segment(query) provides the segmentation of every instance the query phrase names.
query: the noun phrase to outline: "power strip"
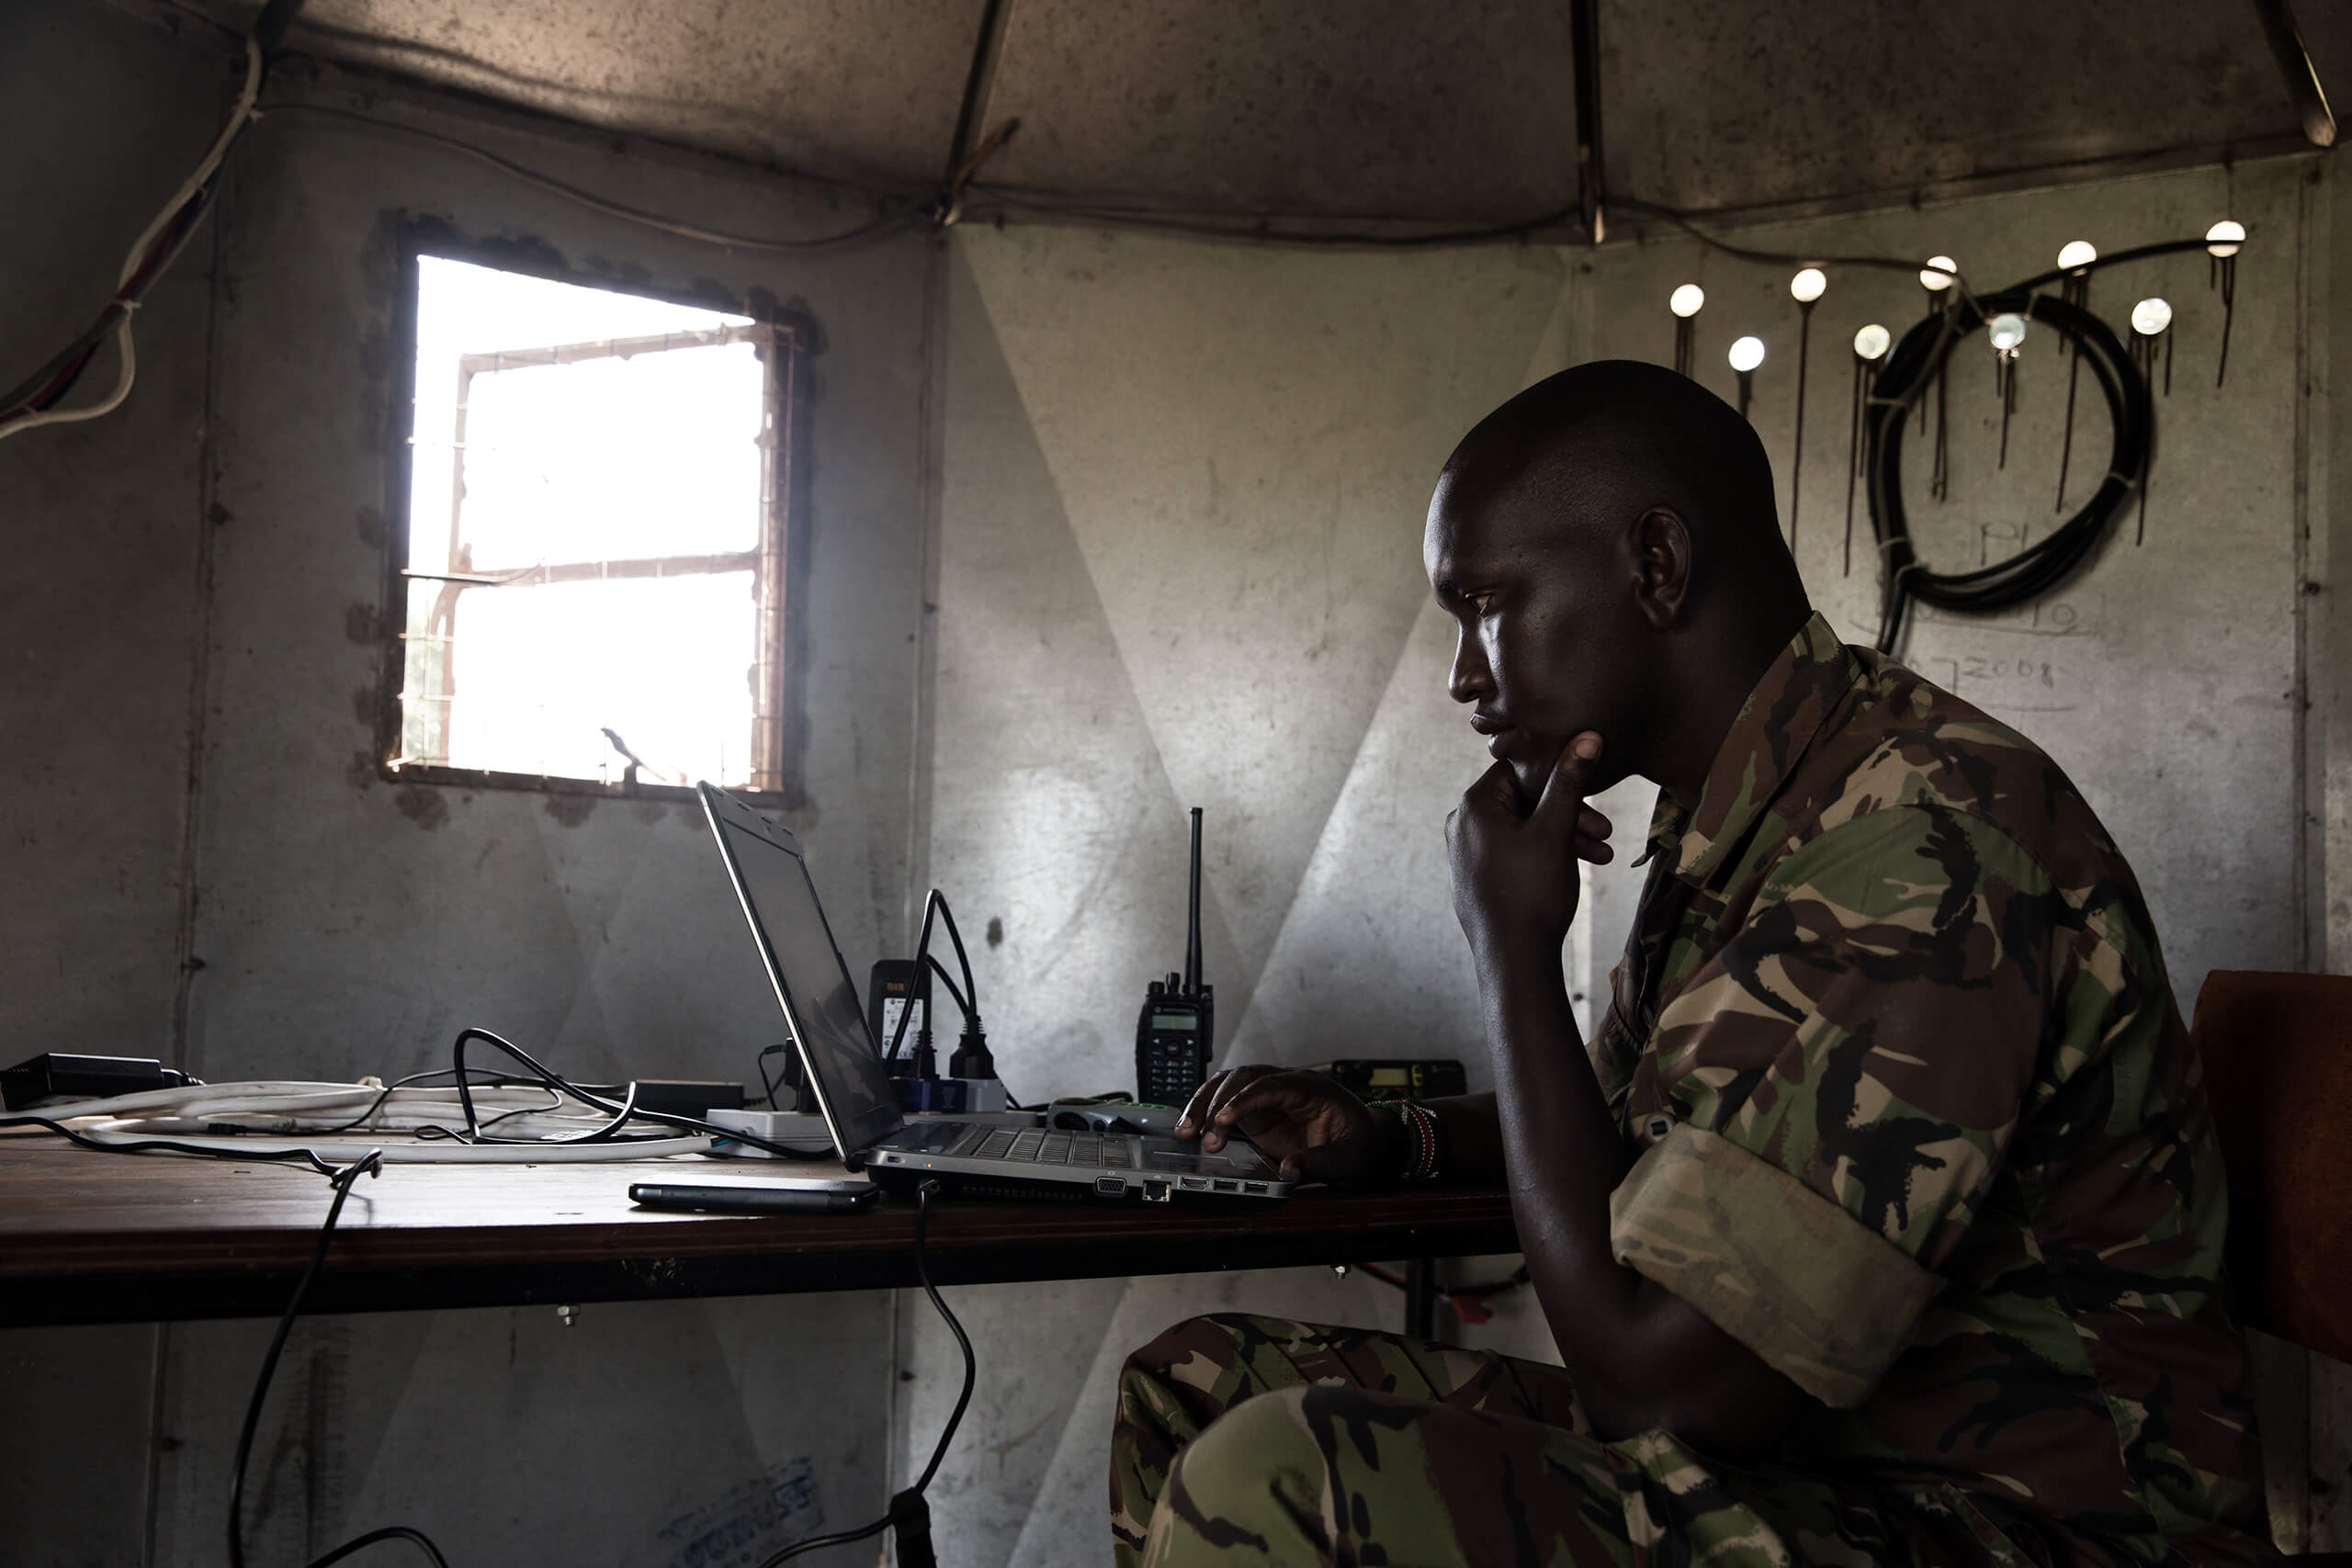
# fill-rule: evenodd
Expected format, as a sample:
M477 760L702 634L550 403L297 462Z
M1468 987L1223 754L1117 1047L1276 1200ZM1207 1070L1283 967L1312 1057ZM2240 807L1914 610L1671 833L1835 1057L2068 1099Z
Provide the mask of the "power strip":
M703 1119L715 1126L739 1131L807 1153L821 1154L835 1153L830 1132L821 1115L813 1113L745 1110L713 1109ZM712 1154L765 1159L783 1157L762 1149L729 1141L713 1145Z

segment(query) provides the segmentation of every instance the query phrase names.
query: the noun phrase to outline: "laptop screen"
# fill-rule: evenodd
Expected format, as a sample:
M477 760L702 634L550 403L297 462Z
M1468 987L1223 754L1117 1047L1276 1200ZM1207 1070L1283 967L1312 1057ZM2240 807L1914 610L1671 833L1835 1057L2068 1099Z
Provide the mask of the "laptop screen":
M844 1158L902 1122L852 979L829 928L807 867L790 833L762 819L742 803L708 784L703 784L704 802L817 1096Z

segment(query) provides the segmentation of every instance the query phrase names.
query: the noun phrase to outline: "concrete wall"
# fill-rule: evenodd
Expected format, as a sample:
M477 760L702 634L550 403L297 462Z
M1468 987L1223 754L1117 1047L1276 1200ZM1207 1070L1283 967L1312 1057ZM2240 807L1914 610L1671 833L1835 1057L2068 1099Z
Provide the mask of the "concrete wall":
M813 368L808 800L796 814L851 960L862 964L902 921L910 814L922 538L929 242L912 234L847 254L734 254L595 214L397 129L456 136L616 200L740 232L820 236L862 217L752 174L294 66L272 95L366 115L363 121L279 107L238 148L209 226L140 318L141 385L115 418L0 443L0 511L12 543L0 772L8 830L0 941L0 1016L16 1055L52 1047L163 1055L208 1077L390 1076L440 1064L462 1024L495 1028L571 1073L747 1077L777 1023L694 810L384 784L370 758L382 621L396 216L433 215L476 237L539 242L580 269L659 289L804 300L823 344ZM353 1317L299 1327L255 1461L258 1550L283 1558L392 1519L422 1525L466 1559L687 1561L697 1537L756 1513L763 1482L815 1499L763 1541L868 1518L884 1499L891 1321L886 1295L588 1309L571 1330L546 1310ZM29 367L102 299L124 245L193 160L225 104L233 55L220 36L86 5L10 8L0 45L12 101L56 130L8 164L7 210L41 215L0 235L0 364ZM227 1456L266 1325L0 1335L10 1382L85 1413L66 1446L23 1421L0 1438L7 1562L191 1562L216 1558Z
M1219 988L1220 1059L1305 1063L1351 1053L1458 1054L1487 1082L1468 958L1451 912L1441 819L1486 761L1443 688L1452 627L1429 602L1418 549L1429 484L1452 443L1483 412L1536 377L1591 357L1671 355L1670 288L1702 282L1698 375L1731 397L1724 349L1737 333L1768 339L1752 414L1790 495L1798 322L1785 266L1743 264L1668 239L1592 252L1511 248L1408 255L1278 251L1081 231L960 231L947 284L930 874L989 938L974 957L1001 1066L1018 1094L1077 1092L1129 1083L1137 988L1181 953L1183 806L1207 807L1208 970ZM2046 269L2063 242L2086 235L2109 250L2199 232L2228 210L2257 236L2241 262L2228 386L2212 386L2221 310L2198 253L2099 275L2092 302L2116 321L2142 294L2164 293L2179 313L2143 538L2133 515L2087 571L2038 608L1983 623L1921 615L1904 657L2043 741L2101 810L2145 884L2184 1008L2211 967L2297 968L2305 961L2307 879L2324 846L2306 831L2303 625L2311 352L2333 310L2306 276L2325 247L2322 166L2296 159L1741 231L1742 244L1815 254L1957 255L1979 290ZM1038 1562L1098 1540L1111 1378L1125 1350L1204 1299L1199 1282L1145 1280L1045 1292L990 1292L968 1308L1000 1391L946 1470L957 1563ZM1915 536L1938 567L1974 566L2053 528L2066 366L2045 333L2028 343L2004 468L1989 352L1965 345L1950 376L1951 495L1925 496L1926 441L1907 447ZM1855 641L1875 635L1876 581L1866 518L1849 570L1843 532L1853 330L1869 320L1907 329L1925 303L1914 274L1839 267L1814 321L1797 551L1816 603ZM1628 855L1592 876L1569 958L1585 998L1604 991L1637 891ZM1393 1298L1332 1298L1327 1280L1265 1273L1217 1282L1213 1296L1256 1310L1394 1321ZM2272 1377L2278 1510L2290 1535L2303 1519L2301 1367ZM2107 470L2108 415L2086 378L2077 407L2069 511ZM909 1369L934 1374L953 1354L924 1312L902 1303ZM1621 846L1638 846L1656 791L1636 782L1606 800ZM1525 1303L1472 1340L1547 1351ZM919 1394L901 1456L920 1462L935 1419Z
M1217 988L1218 1033L1239 1052L1293 1061L1419 1050L1464 1056L1484 1082L1469 977L1446 891L1437 822L1483 757L1434 675L1448 655L1428 611L1417 546L1429 479L1466 424L1521 384L1562 299L1566 265L1553 251L1504 249L1397 255L1274 252L1041 229L960 231L949 261L941 351L944 427L929 873L959 908L1001 1071L1018 1097L1134 1088L1133 1026L1147 981L1182 962L1187 806L1205 807L1206 974ZM1306 1270L967 1292L958 1302L982 1347L980 1393L934 1497L944 1563L1068 1562L1099 1556L1110 1392L1124 1353L1178 1317L1216 1305L1394 1325L1402 1307L1387 1286ZM917 1297L899 1303L910 1390L900 1453L919 1470L944 1412L956 1349ZM1540 1352L1542 1332L1517 1317L1490 1337Z

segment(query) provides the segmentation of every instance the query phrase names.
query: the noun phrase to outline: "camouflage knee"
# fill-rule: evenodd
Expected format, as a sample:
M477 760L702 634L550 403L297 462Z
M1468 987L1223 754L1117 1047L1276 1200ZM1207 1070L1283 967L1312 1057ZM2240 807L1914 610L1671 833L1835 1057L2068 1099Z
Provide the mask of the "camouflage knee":
M1267 1393L1235 1407L1183 1449L1169 1471L1140 1561L1151 1564L1301 1564L1330 1562L1331 1530L1323 1519L1326 1466L1300 1407L1311 1390L1301 1387Z
M1142 1562L1163 1564L1409 1563L1432 1568L1541 1562L1583 1568L1631 1568L1638 1559L1627 1536L1623 1488L1609 1450L1589 1436L1520 1417L1349 1386L1312 1385L1262 1394L1221 1417L1181 1454L1153 1516Z
M1585 1422L1553 1368L1519 1367L1490 1352L1470 1351L1365 1329L1327 1326L1244 1313L1197 1316L1176 1325L1128 1358L1119 1380L1109 1484L1115 1562L1125 1568L1135 1562L1177 1455L1193 1440L1245 1403L1272 1392L1309 1386L1374 1391L1488 1408L1581 1430ZM1539 1380L1540 1398L1529 1400L1521 1379Z
M1118 1381L1109 1483L1114 1562L1122 1568L1134 1562L1177 1455L1232 1405L1262 1389L1262 1369L1252 1370L1246 1348L1272 1337L1303 1330L1305 1325L1234 1313L1201 1315L1175 1325L1127 1358Z

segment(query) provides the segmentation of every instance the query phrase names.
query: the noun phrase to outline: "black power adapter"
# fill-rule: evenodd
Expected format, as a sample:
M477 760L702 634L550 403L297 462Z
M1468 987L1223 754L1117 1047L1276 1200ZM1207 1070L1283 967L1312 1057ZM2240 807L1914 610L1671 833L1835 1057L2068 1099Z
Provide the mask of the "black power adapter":
M11 1111L24 1109L55 1097L107 1098L188 1084L185 1074L164 1067L159 1060L50 1052L0 1071L0 1103Z

